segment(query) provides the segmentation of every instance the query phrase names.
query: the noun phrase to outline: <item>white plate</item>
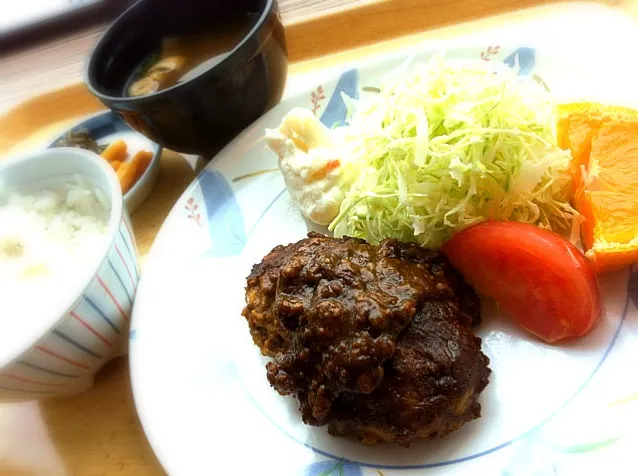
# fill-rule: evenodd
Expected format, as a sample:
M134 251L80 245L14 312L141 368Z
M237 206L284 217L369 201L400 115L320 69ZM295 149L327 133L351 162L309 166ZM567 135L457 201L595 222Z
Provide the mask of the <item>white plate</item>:
M275 127L292 105L314 108L328 126L344 118L345 110L338 92L366 94L361 87L379 85L385 74L403 63L406 54L397 54L350 70L304 94L288 99L256 122L214 159L178 202L160 232L147 263L135 306L131 338L131 370L135 400L146 433L162 464L173 474L383 475L420 474L428 467L428 474L523 474L537 464L549 472L567 450L597 443L608 434L596 426L582 431L571 415L584 397L589 419L602 407L608 393L584 392L592 387L624 395L635 379L612 380L615 359L632 352L632 342L636 340L636 314L628 292L628 270L603 277L601 283L607 312L590 336L573 343L554 347L537 342L484 306L483 323L475 330L483 339L483 351L490 357L493 375L481 398L483 416L442 440L417 442L408 449L391 445L364 446L350 439L330 437L324 429L302 425L294 399L276 395L266 380L264 364L242 317L245 279L252 264L259 261L274 246L304 238L309 228L291 203L278 171L244 177L248 174L277 168L277 159L260 139L265 127ZM610 89L592 98L605 100L636 83L635 72L614 63L616 74L594 68L585 54L568 54L555 48L517 44L488 49L489 44L462 45L458 43L445 45L449 57L479 57L510 62L517 53L523 74L539 74L562 99L577 99L603 81ZM558 427L573 427L556 442L546 430L562 419L573 418ZM415 60L427 61L433 49L420 50ZM548 448L543 457L531 456L536 448Z

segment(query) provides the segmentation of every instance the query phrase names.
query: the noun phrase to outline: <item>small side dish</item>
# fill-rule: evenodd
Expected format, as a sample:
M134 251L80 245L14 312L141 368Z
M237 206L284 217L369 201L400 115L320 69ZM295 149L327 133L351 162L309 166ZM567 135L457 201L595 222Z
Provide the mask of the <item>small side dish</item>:
M128 147L125 141L121 139L115 140L111 143L99 146L86 130L80 130L78 131L70 131L61 139L56 142L55 147L75 147L91 151L100 154L111 166L116 172L122 188L122 193L126 194L144 174L149 166L153 157L153 153L142 149L129 158Z
M106 147L101 155L112 167L116 171L123 193L127 193L142 176L148 168L153 157L152 152L142 150L138 152L129 159L128 147L123 140L117 140Z
M150 195L159 178L160 162L162 151L161 147L135 131L117 115L110 111L106 111L87 118L66 132L50 144L48 148L67 147L73 147L91 151L101 156L117 174L124 197L124 201L129 213L134 213L137 209Z

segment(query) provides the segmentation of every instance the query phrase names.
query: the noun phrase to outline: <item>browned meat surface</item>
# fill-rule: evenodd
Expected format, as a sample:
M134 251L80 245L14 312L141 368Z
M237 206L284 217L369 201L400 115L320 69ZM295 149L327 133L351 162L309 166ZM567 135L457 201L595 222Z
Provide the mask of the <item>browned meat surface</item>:
M247 305L243 311L254 341L271 360L267 365L268 381L282 395L294 395L298 398L303 422L317 426L327 425L332 434L358 436L364 444L385 441L407 445L416 438L441 437L480 416L479 393L487 386L489 376L488 359L480 350L481 340L470 331L471 324L480 322L478 298L442 254L392 240L373 246L352 238L337 239L310 233L308 238L294 244L275 247L252 271L247 281Z

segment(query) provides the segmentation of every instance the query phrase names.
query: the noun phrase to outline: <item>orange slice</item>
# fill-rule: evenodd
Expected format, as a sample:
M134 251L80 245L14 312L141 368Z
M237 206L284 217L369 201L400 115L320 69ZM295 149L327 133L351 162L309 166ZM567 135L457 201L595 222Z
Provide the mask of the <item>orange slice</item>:
M573 156L572 170L575 180L573 204L585 219L581 226L581 233L587 256L597 272L611 271L638 261L638 112L629 109L595 104L581 103L561 106L559 110L558 138L559 146L570 149Z

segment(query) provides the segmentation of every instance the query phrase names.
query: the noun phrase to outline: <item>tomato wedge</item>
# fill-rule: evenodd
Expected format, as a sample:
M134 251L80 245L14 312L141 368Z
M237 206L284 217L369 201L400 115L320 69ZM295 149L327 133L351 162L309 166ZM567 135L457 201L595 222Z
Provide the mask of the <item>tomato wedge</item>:
M452 263L479 292L496 300L500 305L520 326L545 341L550 343L587 334L597 322L602 312L600 292L595 275L587 259L575 246L557 234L529 224L512 222L487 221L464 230L452 237L441 249Z

